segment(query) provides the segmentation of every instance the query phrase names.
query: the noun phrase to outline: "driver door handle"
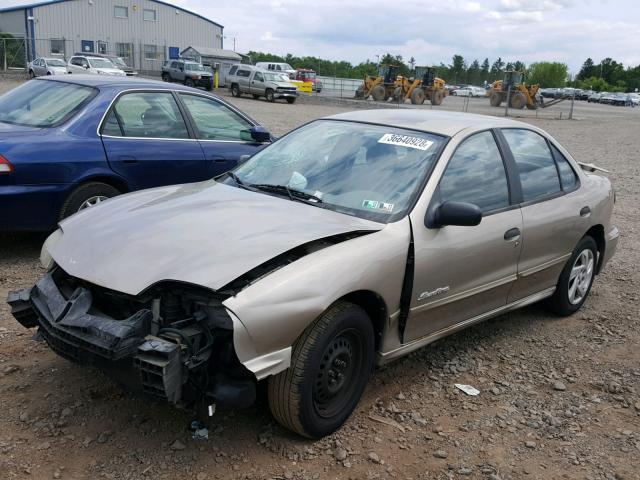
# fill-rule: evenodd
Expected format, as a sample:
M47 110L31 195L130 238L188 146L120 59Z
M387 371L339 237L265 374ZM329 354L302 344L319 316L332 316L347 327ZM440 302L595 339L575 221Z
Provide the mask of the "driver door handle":
M520 237L521 233L520 229L516 227L517 228L512 228L508 230L504 233L504 239L507 241L513 240L519 237Z

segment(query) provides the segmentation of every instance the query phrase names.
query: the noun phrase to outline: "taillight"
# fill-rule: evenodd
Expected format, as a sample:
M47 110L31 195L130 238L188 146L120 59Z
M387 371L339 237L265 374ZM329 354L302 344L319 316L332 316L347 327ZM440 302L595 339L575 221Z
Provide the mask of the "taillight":
M0 174L8 174L12 173L14 169L12 164L4 157L0 154Z

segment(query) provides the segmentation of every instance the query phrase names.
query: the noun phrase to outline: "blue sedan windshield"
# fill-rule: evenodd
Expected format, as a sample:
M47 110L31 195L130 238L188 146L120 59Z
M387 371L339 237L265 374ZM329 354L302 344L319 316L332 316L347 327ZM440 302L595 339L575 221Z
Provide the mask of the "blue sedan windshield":
M92 98L98 92L93 88L76 84L39 80L32 80L0 97L0 122L33 127L50 127L55 126L69 119L78 109Z

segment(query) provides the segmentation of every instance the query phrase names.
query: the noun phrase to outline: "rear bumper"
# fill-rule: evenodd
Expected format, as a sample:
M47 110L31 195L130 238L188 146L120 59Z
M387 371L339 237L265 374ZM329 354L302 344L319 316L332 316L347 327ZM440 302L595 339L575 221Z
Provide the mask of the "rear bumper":
M20 231L24 230L39 231L45 231L53 229L57 223L60 210L63 202L73 187L73 184L55 184L51 185L10 185L0 186L0 231Z
M600 263L599 271L601 271L612 257L615 253L619 239L620 234L618 229L615 225L606 233L605 244L605 249L601 264Z

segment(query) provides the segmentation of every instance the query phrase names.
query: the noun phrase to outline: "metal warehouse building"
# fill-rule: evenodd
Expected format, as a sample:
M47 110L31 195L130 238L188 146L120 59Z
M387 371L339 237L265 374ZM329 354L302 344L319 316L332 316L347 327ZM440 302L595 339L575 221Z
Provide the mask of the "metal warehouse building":
M23 44L23 56L30 60L38 56L60 56L68 59L74 52L86 52L115 54L123 58L130 66L143 71L159 71L165 59L178 58L181 51L192 45L223 49L223 26L198 14L159 0L53 0L50 1L0 9L0 32L10 34Z

